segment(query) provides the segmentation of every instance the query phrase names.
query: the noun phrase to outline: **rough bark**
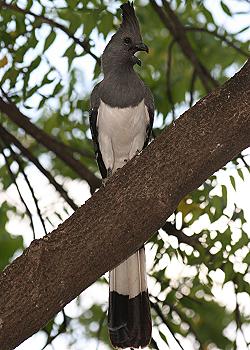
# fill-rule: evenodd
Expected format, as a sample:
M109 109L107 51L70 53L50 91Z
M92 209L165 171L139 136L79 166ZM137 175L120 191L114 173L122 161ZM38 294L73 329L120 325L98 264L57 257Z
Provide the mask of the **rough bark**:
M157 229L163 226L166 219L173 212L181 198L204 182L208 177L224 165L237 154L250 145L250 60L241 71L225 84L202 99L159 136L156 140L149 145L141 155L136 157L114 175L110 181L68 219L54 231L42 239L34 241L26 251L3 271L0 277L0 338L1 350L12 349L37 331L63 307L105 272L112 268L141 246Z

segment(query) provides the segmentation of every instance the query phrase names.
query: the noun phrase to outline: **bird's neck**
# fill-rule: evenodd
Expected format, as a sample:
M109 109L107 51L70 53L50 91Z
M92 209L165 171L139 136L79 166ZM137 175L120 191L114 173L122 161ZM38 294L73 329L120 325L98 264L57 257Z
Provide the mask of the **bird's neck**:
M100 96L103 101L109 105L115 107L125 107L134 106L138 104L144 97L144 85L137 74L133 69L121 68L123 69L117 69L117 66L113 69L104 75L104 79L101 84L100 91Z
M109 78L107 79L119 77L121 79L126 79L129 77L135 78L137 75L133 68L133 65L117 64L112 64L112 62L108 62L110 63L104 66L103 67L104 79Z

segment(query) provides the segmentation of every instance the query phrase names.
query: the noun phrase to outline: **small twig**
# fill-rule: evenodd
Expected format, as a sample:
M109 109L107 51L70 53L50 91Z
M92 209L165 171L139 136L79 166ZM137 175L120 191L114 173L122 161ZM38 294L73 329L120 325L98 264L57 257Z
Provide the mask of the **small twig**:
M57 334L53 335L55 336L50 336L48 333L48 337L46 343L42 348L41 350L43 350L50 344L53 348L53 345L51 343L61 334L66 331L67 327L67 317L65 313L64 309L62 309L63 316L64 318L63 322L60 326L58 330Z
M27 175L17 154L13 151L12 147L7 145L5 139L4 142L6 146L10 151L14 160L18 163L19 169L21 172L28 186L32 196L34 202L36 207L37 213L38 215L44 230L45 234L47 234L46 226L45 225L41 212L40 208L38 204L38 200L35 195L33 187L32 187Z
M99 326L97 334L97 343L96 350L100 349L99 348L100 340L101 333L103 326L104 321L106 317L106 312L103 312L103 314L99 324Z
M211 31L206 28L192 27L184 27L185 31L191 31L200 32L204 32L214 36L225 42L229 46L233 48L241 54L248 58L250 57L250 54L242 49L236 45L231 41L224 35L217 33L217 31Z
M171 90L171 75L172 57L172 49L175 43L175 40L172 40L168 47L167 65L166 76L166 91L168 98L169 101L171 105L172 111L172 121L176 120L175 119L175 107Z
M242 328L242 324L241 317L238 300L238 289L237 284L235 280L235 279L233 280L235 292L235 305L236 303L235 309L234 316L235 314L236 331L236 335L234 343L234 349L236 350L237 348L237 332L240 331L243 337L245 343L248 348L249 343L246 338Z
M33 233L33 239L35 239L35 232L33 220L32 215L21 193L18 185L16 179L16 177L12 171L10 165L9 161L7 157L4 152L4 150L1 146L1 152L5 160L6 165L10 176L12 180L15 185L21 201L25 207L27 214L29 217L31 226Z
M150 300L150 304L153 309L154 309L157 314L161 319L162 321L167 327L177 343L178 343L179 347L183 350L185 350L184 349L177 338L176 337L173 329L172 328L172 327L164 315L158 304L159 303L154 303L151 301Z
M89 40L85 39L84 40L80 40L80 39L75 37L69 30L69 29L62 25L63 24L58 23L53 20L42 15L38 15L28 10L24 9L21 8L14 4L8 4L3 1L0 1L0 8L7 8L14 11L21 13L25 15L30 15L44 23L48 24L52 27L60 29L62 31L77 44L81 46L85 52L86 52L94 58L100 66L101 62L100 58L95 55L90 49Z
M177 229L174 224L170 223L171 222L166 222L162 228L168 235L171 235L176 237L180 243L184 243L189 245L196 249L197 249L198 246L201 246L201 244L197 238L196 236L188 236L183 233L183 231Z

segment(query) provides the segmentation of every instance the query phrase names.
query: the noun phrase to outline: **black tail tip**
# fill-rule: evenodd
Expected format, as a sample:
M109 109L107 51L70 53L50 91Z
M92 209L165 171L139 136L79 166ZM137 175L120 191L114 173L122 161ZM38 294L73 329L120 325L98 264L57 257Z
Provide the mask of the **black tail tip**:
M110 292L109 318L108 322L110 339L112 344L116 348L123 348L121 349L130 348L144 348L151 342L152 325L150 311L148 292L146 291L133 298L129 299L128 296L123 296L116 292Z

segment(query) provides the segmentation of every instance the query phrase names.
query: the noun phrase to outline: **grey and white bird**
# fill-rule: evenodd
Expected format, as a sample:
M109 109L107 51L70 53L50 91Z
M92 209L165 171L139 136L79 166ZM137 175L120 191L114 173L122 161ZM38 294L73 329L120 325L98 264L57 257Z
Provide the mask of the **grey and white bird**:
M154 103L152 95L148 87L147 88L134 70L135 63L141 65L141 61L134 54L139 51L144 51L148 52L148 48L142 41L139 24L132 3L127 2L121 5L122 13L122 22L118 31L114 34L106 47L102 56L102 67L104 79L94 87L91 96L90 125L98 164L102 177L106 179L114 173L117 169L122 167L148 144L151 136L154 114ZM115 348L137 348L146 346L150 343L152 329L150 311L150 307L147 287L144 246L110 272L109 288L110 292L109 297L108 325L111 342Z

